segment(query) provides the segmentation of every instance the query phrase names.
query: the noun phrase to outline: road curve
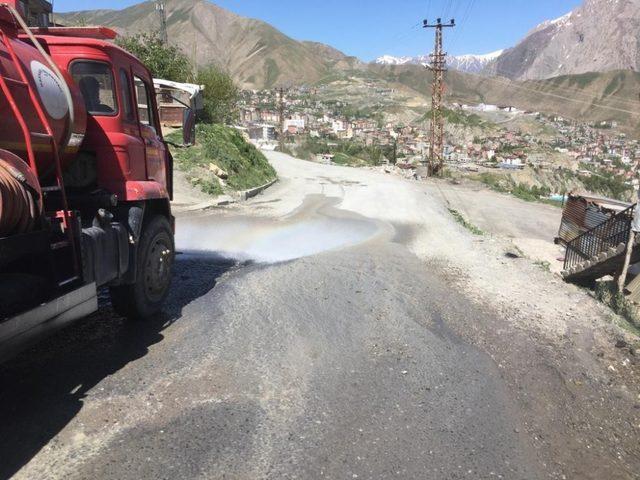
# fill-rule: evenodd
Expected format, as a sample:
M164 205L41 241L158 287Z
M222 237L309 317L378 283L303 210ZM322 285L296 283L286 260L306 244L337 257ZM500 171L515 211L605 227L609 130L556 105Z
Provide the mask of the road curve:
M105 310L65 330L1 367L0 478L133 479L276 479L495 478L516 479L559 478L571 468L532 441L522 403L497 362L487 352L460 336L455 327L462 320L489 326L500 320L497 313L480 308L454 288L437 259L424 260L409 245L419 229L436 230L446 221L436 215L443 206L423 207L425 193L410 183L362 171L312 164L273 154L271 158L281 177L279 184L246 205L178 218L178 258L172 292L164 314L145 324L128 324L115 315L104 298Z

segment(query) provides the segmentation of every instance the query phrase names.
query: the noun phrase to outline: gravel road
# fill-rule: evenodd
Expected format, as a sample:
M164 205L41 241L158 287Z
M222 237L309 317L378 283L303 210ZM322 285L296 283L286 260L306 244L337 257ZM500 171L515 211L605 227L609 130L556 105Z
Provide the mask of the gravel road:
M245 204L178 217L177 243L179 252L172 292L164 314L145 324L130 324L115 316L103 298L104 310L64 330L0 368L0 478L131 479L350 479L421 478L440 479L637 478L639 470L638 368L631 351L613 347L624 334L607 311L579 289L566 285L529 259L504 256L512 240L495 235L474 236L455 222L435 184L422 184L368 171L320 165L269 153L282 181Z

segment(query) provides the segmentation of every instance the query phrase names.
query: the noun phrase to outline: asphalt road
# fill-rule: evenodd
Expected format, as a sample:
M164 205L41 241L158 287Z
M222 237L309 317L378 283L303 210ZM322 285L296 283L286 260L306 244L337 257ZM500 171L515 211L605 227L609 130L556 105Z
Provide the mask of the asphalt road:
M278 479L493 478L516 479L562 478L562 467L530 440L518 396L491 356L459 337L451 325L464 318L478 325L493 325L498 320L492 312L482 311L452 288L442 268L419 259L406 245L420 226L390 222L386 212L365 216L347 208L346 193L358 190L351 202L373 202L381 193L335 169L281 159L275 163L284 181L250 204L178 219L178 257L173 287L165 313L146 324L129 324L113 314L104 298L104 310L63 331L0 368L0 478L131 479ZM398 181L388 188L405 188Z

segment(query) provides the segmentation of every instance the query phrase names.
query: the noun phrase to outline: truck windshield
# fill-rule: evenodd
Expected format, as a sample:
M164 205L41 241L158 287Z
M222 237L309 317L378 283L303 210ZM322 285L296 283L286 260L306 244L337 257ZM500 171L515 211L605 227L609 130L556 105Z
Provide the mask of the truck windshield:
M94 115L115 115L117 112L117 107L113 77L110 65L100 62L99 61L75 61L71 66L71 73L74 80L79 87L82 93L88 113Z

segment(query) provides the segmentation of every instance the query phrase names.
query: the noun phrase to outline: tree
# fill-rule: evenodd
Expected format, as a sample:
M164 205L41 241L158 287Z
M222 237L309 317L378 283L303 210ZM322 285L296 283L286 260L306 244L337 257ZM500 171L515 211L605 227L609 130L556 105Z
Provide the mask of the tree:
M237 120L237 105L240 94L240 90L228 73L213 65L210 65L197 72L196 79L196 83L204 86L204 110L201 115L201 120L208 123L230 123Z
M186 82L192 79L192 67L188 57L184 54L175 46L164 44L156 33L145 33L126 37L120 37L116 40L116 44L138 58L151 72L154 77L179 82Z

